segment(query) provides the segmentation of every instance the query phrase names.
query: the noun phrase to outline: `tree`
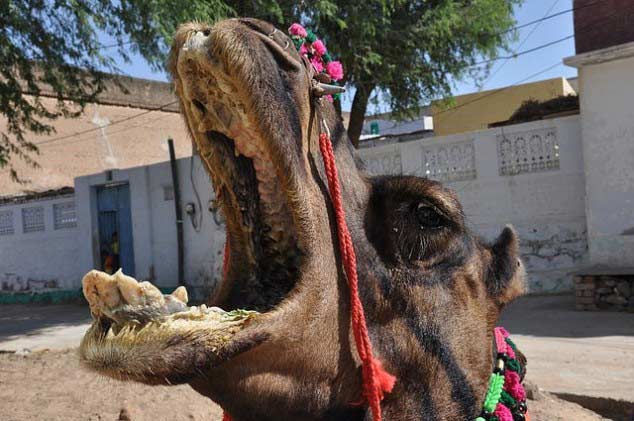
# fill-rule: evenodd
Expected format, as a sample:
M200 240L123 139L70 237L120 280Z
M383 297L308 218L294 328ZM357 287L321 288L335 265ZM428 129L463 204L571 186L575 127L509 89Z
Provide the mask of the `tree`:
M522 0L318 0L314 1L278 0L229 1L225 0L120 0L8 0L0 3L0 112L6 119L6 129L0 132L0 168L9 165L13 179L19 178L10 163L15 156L35 165L32 155L37 153L37 146L26 138L27 132L49 134L55 131L50 122L60 117L74 117L81 114L86 103L92 101L104 88L109 72L116 73L115 62L104 52L113 47L127 61L130 52L140 53L156 69L163 68L173 32L180 23L191 20L212 21L229 16L250 16L268 20L282 28L297 20L311 28L325 40L329 48L343 63L348 86L355 88L348 132L353 142L358 143L368 102L377 94L391 106L394 116L403 117L417 113L419 107L434 98L451 94L451 77L458 80L468 75L478 79L488 73L488 66L472 67L477 61L495 58L499 48L506 49L513 35L513 7ZM55 106L46 106L40 97L44 90L52 93L57 100ZM113 45L100 45L100 34L107 34L114 40Z
M326 38L331 49L338 53L346 71L347 84L356 88L352 104L348 133L354 144L358 144L368 103L374 94L390 105L394 117L399 118L417 116L421 106L436 98L451 96L451 79L459 80L469 77L480 80L488 74L491 65L475 66L476 63L496 58L499 49L506 50L515 34L511 29L514 24L513 9L522 0L429 0L407 1L364 0L360 1L343 0L336 2L336 12L329 14L310 14L309 18Z
M12 158L21 158L33 166L37 165L33 155L38 153L38 147L26 137L26 133L49 134L54 132L52 121L61 117L77 117L83 112L86 103L92 101L104 89L108 74L117 70L113 60L103 53L112 46L127 60L131 51L140 53L152 63L162 62L167 50L166 43L175 26L182 21L194 17L208 19L229 14L231 10L221 0L209 0L194 2L139 0L130 1L92 0L0 0L0 113L5 120L0 133L0 168L8 166L13 180L21 181L11 163ZM100 33L112 37L114 45L106 46L99 44ZM41 98L44 92L56 99L54 106Z

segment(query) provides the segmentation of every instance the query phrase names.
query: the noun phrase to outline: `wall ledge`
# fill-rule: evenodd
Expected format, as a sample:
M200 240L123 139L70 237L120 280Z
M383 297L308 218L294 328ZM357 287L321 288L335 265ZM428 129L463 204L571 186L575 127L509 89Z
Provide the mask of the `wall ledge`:
M577 55L565 58L564 57L563 63L571 67L579 68L586 65L596 64L634 57L634 42L630 42L628 43L622 44Z

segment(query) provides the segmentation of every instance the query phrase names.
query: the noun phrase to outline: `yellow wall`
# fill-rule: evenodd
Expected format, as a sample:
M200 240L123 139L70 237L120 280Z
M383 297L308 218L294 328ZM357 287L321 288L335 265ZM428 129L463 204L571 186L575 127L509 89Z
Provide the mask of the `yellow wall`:
M492 123L508 120L515 110L525 101L530 99L541 100L551 99L563 95L574 94L575 92L565 78L556 78L526 84L458 96L454 97L454 103L449 107L438 102L432 104L433 121L435 135L440 136L476 130L486 129Z

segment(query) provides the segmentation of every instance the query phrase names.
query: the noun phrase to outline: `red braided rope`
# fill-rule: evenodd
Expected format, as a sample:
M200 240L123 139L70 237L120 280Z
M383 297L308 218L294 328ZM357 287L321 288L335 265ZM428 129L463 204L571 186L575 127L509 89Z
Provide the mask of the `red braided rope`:
M382 417L380 404L385 394L391 392L397 378L384 370L380 361L373 356L372 347L369 337L363 306L359 298L356 256L351 237L345 218L345 213L342 203L341 189L331 141L328 133L321 133L319 137L320 149L323 159L336 221L339 247L350 291L351 322L357 351L362 362L363 396L368 402L373 415L373 421L381 421ZM225 274L227 269L229 245L227 241L225 248ZM232 421L231 417L225 412L222 421Z
M351 237L345 218L345 212L343 206L338 174L335 162L335 158L329 134L321 133L319 137L320 149L323 159L334 211L337 228L339 247L347 278L350 292L351 319L353 332L358 354L362 362L363 395L367 400L372 411L374 421L382 421L380 403L386 393L392 392L396 378L384 370L380 361L373 356L372 349L363 308L359 295L356 256Z

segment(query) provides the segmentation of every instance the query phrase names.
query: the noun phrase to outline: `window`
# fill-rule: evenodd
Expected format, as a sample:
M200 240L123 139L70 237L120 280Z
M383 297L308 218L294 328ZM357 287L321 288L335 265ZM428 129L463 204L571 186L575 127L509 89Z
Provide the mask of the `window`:
M470 180L476 178L475 155L475 151L473 141L447 145L432 145L423 147L423 175L428 178L445 182Z
M560 166L559 147L556 129L553 128L549 129L539 129L530 131L500 135L497 136L498 150L499 174L502 176L514 175L526 173L558 170Z
M64 203L53 204L54 225L54 229L57 230L71 228L75 228L77 225L77 220L75 206L75 202L68 202Z
M13 210L7 210L5 211L0 211L0 235L13 235L14 233L13 214Z
M39 206L40 207L30 207L22 209L22 214L23 232L26 233L36 232L40 231L44 231L45 227L44 218L44 211L43 207Z

